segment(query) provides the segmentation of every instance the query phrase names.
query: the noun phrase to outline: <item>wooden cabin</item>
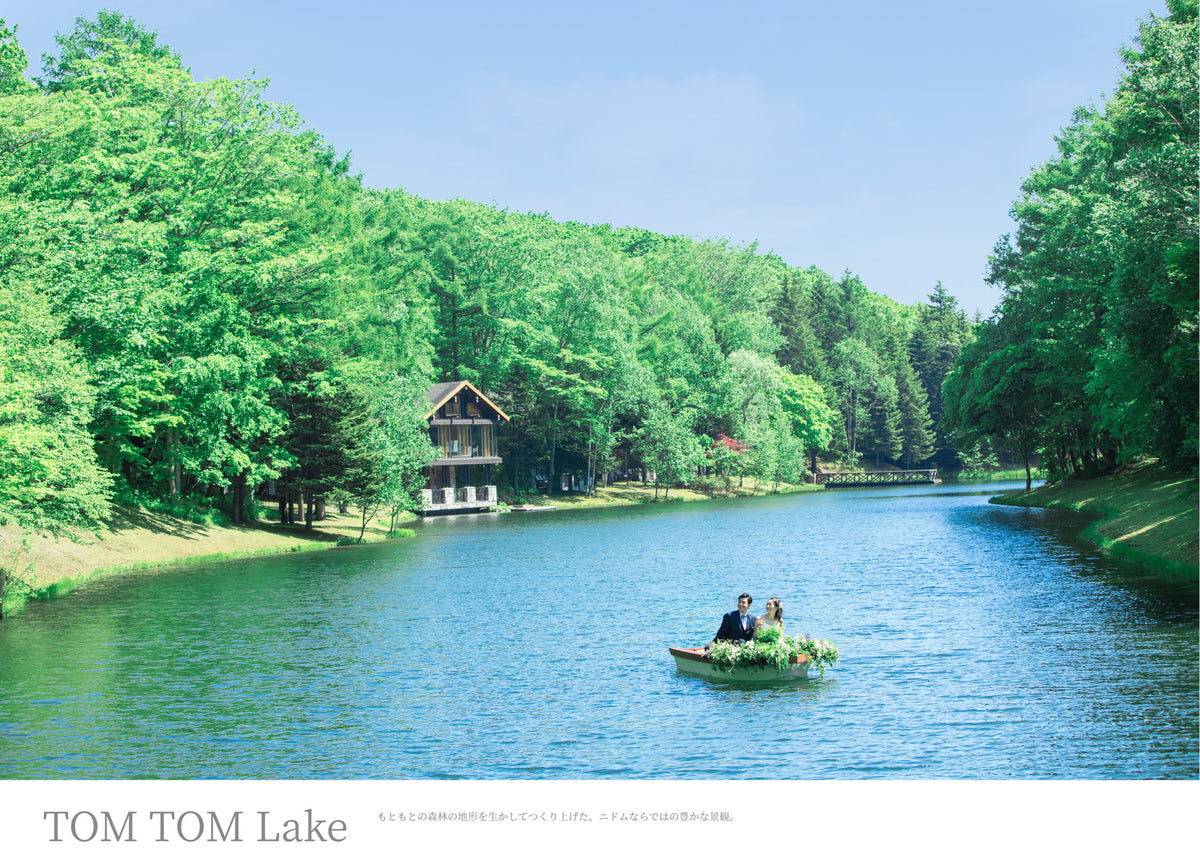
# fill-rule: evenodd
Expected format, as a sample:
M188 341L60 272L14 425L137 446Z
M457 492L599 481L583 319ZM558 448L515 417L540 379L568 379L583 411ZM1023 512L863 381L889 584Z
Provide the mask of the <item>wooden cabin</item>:
M486 511L498 503L492 472L502 461L497 448L497 429L501 422L508 422L510 417L467 380L435 384L426 393L429 411L426 416L431 441L441 449L441 455L427 471L426 488L420 491L423 515Z

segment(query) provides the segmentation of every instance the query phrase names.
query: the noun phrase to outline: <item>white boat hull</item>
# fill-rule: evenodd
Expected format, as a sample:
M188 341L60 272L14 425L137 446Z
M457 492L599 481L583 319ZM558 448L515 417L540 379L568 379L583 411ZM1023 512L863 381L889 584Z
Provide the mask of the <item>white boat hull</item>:
M793 680L807 678L810 662L807 655L800 655L793 659L787 668L763 667L728 669L718 669L708 659L701 648L669 648L671 655L675 658L677 670L682 673L699 676L716 681L759 683Z

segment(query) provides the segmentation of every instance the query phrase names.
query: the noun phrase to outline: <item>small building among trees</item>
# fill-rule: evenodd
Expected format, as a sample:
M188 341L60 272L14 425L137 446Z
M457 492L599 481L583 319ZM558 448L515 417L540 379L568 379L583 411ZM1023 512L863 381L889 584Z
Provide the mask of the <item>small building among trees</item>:
M420 491L421 511L424 515L487 510L497 505L497 489L493 482L493 468L503 461L498 454L497 429L501 422L508 422L510 417L467 380L434 384L425 395L430 409L426 416L431 442L440 449L441 454L427 470L426 488Z

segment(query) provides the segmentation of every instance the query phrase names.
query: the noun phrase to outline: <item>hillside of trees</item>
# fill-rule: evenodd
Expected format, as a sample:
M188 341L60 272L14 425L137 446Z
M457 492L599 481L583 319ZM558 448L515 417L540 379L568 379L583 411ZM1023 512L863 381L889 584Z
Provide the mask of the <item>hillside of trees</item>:
M240 523L268 483L290 501L340 500L397 514L409 506L431 448L422 422L424 390L434 382L468 378L513 417L501 434L505 491L512 497L562 472L592 478L626 468L645 468L670 485L689 483L702 467L721 478L749 476L772 485L800 480L817 463L953 468L1037 457L1061 477L1143 456L1195 469L1197 454L1197 108L1196 2L1171 0L1171 17L1145 19L1116 92L1101 108L1080 109L1058 140L1059 156L1033 170L1012 210L1017 232L998 243L989 271L1004 300L990 319L970 321L940 282L919 305L902 305L872 292L856 275L795 267L750 247L520 213L462 200L436 203L398 190L370 190L339 155L288 106L267 102L261 79L196 81L157 35L116 12L78 20L32 77L15 28L0 21L0 523L59 532L102 524L113 501L169 509L219 510Z
M647 469L672 483L687 483L701 464L719 473L788 483L816 461L954 465L958 461L944 427L942 382L973 330L943 285L932 285L928 303L905 307L872 292L853 274L794 268L755 247L550 219L465 201L433 202L403 192L367 189L342 157L287 106L266 102L261 79L196 81L158 36L121 14L104 12L92 20L79 19L32 77L15 28L0 22L0 521L36 528L86 527L102 520L112 500L159 506L182 503L224 509L234 522L245 519L256 488L270 481L283 493L404 509L429 457L421 393L433 382L469 378L513 417L501 434L506 488L527 490L533 473L601 475L625 464Z
M994 316L978 328L978 340L966 347L944 386L946 402L943 425L958 432L963 445L998 439L1018 444L1023 452L1040 451L1048 471L1061 480L1148 455L1184 471L1197 466L1197 361L1198 243L1197 211L1198 125L1197 3L1193 0L1169 0L1170 17L1143 20L1135 46L1123 51L1126 70L1114 93L1100 108L1080 108L1057 139L1058 155L1030 173L1012 210L1018 230L999 242L990 261L989 280L1004 292Z

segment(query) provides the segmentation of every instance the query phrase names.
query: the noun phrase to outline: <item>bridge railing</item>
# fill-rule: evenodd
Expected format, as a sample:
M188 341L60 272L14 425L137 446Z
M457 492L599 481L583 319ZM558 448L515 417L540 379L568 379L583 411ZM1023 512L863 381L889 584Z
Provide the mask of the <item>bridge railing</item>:
M815 482L829 487L844 486L870 486L916 484L932 484L941 482L936 469L886 471L838 472L817 473Z

